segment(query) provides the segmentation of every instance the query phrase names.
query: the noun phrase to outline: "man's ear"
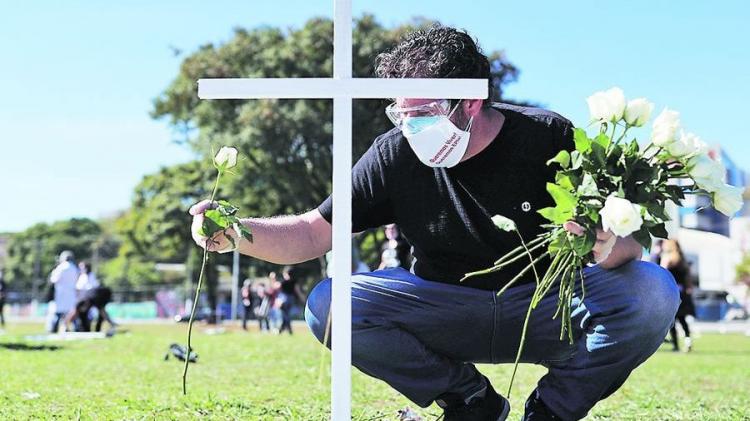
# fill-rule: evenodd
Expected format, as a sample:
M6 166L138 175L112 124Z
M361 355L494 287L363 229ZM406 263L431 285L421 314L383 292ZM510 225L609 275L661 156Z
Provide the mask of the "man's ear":
M474 117L478 115L481 111L484 100L480 99L465 99L462 103L463 110L465 115L470 117Z

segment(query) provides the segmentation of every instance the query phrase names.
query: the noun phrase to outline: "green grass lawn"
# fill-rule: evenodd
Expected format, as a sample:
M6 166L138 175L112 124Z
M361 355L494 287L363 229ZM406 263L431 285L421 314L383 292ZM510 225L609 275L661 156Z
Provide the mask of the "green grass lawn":
M199 325L192 339L201 361L191 366L188 379L188 397L183 397L181 391L182 364L173 359L163 360L170 342L184 342L186 325L129 325L129 332L110 339L72 342L45 343L25 341L23 335L41 332L41 325L22 324L8 327L5 334L0 335L0 419L220 419L317 420L329 419L329 353L321 353L321 348L306 329L299 328L294 336L263 335L228 329L225 334L207 335ZM750 420L750 337L739 335L705 335L695 340L695 350L690 354L672 353L666 345L633 374L619 392L595 407L587 419L640 420ZM398 409L413 405L383 383L356 372L353 379L353 418L359 420L394 420ZM522 365L514 385L511 419L520 419L524 400L544 371L541 367ZM506 389L512 366L480 366L500 391ZM426 419L433 419L441 412L434 406L418 412ZM61 346L55 350L33 348L41 344ZM326 365L323 379L319 376L321 357ZM16 350L18 344L30 346Z

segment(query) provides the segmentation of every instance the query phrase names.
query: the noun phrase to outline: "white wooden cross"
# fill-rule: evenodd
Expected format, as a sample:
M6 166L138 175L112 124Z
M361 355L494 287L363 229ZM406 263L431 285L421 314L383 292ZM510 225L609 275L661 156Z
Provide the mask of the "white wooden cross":
M305 78L199 79L198 97L202 99L257 99L264 98L333 99L333 218L332 245L333 249L332 294L332 320L331 414L334 421L350 420L351 416L350 400L351 392L351 222L352 114L352 99L401 98L456 99L463 98L484 99L488 96L487 79L388 79L352 78L352 21L351 0L334 0L334 61L333 78Z

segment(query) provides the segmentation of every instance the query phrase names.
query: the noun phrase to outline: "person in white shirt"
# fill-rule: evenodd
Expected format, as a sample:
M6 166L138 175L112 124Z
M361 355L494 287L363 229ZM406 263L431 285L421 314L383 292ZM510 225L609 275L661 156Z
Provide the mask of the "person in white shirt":
M88 291L101 285L91 269L91 264L87 262L80 262L78 266L80 271L80 274L76 283L76 287L78 298L80 298Z
M60 322L64 320L68 312L75 308L77 297L76 285L79 277L79 271L74 262L74 254L70 251L66 250L61 253L58 260L60 264L50 273L50 282L54 287L54 296L55 312L53 321L50 327L50 332L55 333L58 329Z
M100 286L100 284L96 276L92 270L92 266L89 262L81 261L78 266L80 273L76 284L77 300L80 301L85 297L87 292ZM92 306L88 311L88 313L81 317L86 317L89 322L97 318L99 314L96 306ZM81 326L76 325L77 330Z

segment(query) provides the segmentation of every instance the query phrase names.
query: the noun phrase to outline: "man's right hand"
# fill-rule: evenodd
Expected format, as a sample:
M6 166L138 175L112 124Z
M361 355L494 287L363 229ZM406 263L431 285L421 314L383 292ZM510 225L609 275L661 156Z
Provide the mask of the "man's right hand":
M222 232L217 233L209 239L209 238L199 234L204 220L204 212L217 207L216 203L209 200L203 200L190 208L189 212L193 217L191 228L192 237L196 244L206 249L211 252L217 252L221 253L233 249L232 244ZM228 234L232 235L233 231Z

